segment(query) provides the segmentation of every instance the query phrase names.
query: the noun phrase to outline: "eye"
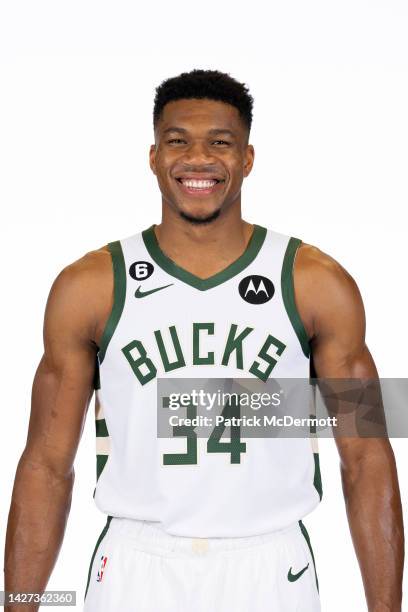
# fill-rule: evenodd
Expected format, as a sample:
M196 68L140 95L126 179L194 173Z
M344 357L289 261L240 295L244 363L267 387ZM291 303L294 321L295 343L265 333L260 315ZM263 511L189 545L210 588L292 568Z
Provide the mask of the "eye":
M214 144L229 145L230 143L224 140L215 140L217 141L213 141L213 145Z
M174 139L170 139L166 142L169 144L177 144L184 143L186 142L182 139L178 138L172 138Z

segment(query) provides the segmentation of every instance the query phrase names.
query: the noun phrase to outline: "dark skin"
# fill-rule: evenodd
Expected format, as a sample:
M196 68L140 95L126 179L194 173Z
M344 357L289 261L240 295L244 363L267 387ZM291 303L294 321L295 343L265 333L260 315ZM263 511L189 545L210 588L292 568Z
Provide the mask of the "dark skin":
M109 251L104 247L86 255L63 270L52 285L46 308L44 326L44 353L34 378L31 414L27 442L17 468L8 523L5 557L5 589L11 591L41 591L45 589L62 543L69 510L74 480L73 464L92 395L95 357L113 302L113 276ZM162 222L155 227L161 249L180 266L201 278L206 278L225 268L243 253L254 227L241 218L241 184L253 167L254 149L248 142L248 132L236 109L228 104L207 100L181 100L167 104L155 131L155 142L150 151L150 165L157 178L162 197ZM369 612L400 612L403 559L404 555L402 513L394 456L388 439L337 438L336 443L339 451L345 501L350 528L363 579ZM365 315L360 293L352 278L338 263L315 247L303 243L296 259L294 278L297 307L310 339L316 372L320 378L378 378L375 365L365 342ZM220 180L214 192L206 195L187 194L178 180L179 176L201 178L216 177ZM5 611L36 611L38 607L16 606Z

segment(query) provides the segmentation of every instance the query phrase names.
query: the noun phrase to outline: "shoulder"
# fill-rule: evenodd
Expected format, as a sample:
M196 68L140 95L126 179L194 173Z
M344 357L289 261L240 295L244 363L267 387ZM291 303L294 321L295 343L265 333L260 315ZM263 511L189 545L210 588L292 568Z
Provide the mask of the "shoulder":
M336 320L340 317L359 317L364 316L361 295L355 280L349 272L335 259L315 246L302 242L298 250L294 267L294 280L296 299L299 311L307 329L310 337L315 335L321 321Z
M328 289L327 282L331 289L347 289L352 290L357 287L356 282L348 271L335 259L315 246L302 242L299 247L295 264L295 273L300 281L307 282L309 286L324 289Z
M112 270L111 255L107 245L97 249L88 252L78 259L63 268L55 279L52 287L52 291L61 292L83 292L88 293L97 287L101 281L109 281L109 277L112 276Z
M98 249L87 252L81 257L63 268L53 282L47 302L46 311L46 319L52 318L61 322L61 324L85 330L91 339L96 341L99 329L109 314L112 304L113 288L114 284L111 253L107 245Z

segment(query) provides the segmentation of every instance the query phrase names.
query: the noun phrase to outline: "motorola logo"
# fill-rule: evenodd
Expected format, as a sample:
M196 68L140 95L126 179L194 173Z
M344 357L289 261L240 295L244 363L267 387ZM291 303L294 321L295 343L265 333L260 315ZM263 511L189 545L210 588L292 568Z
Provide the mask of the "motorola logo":
M273 297L275 290L274 286L271 280L263 276L257 275L250 275L241 280L238 287L240 296L247 302L251 304L263 304L269 301Z

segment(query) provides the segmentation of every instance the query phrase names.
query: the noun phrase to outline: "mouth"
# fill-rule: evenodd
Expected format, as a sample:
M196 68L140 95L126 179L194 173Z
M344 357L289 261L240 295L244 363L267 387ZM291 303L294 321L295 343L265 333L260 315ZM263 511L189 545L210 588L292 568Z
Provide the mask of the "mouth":
M225 179L217 178L213 177L209 178L204 178L200 179L191 177L176 177L176 181L180 186L183 192L187 193L191 195L207 195L212 194L218 190L220 184L221 185L225 183Z

